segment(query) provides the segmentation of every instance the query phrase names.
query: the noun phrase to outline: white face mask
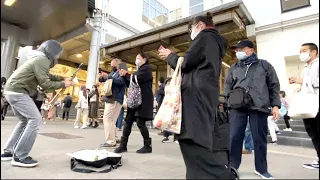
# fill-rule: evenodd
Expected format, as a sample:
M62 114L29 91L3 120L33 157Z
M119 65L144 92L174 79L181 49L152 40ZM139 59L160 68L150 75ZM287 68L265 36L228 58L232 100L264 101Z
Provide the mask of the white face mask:
M191 40L193 40L197 37L200 32L201 31L195 32L195 30L199 24L199 23L192 29L191 34Z
M137 65L135 66L140 66L141 64L141 60L140 59L136 59L135 63Z
M300 55L300 59L302 62L306 62L310 60L311 58L310 54L307 52L305 53L301 53Z
M236 51L236 56L239 61L243 60L248 57L245 52L242 52L238 51L237 53Z

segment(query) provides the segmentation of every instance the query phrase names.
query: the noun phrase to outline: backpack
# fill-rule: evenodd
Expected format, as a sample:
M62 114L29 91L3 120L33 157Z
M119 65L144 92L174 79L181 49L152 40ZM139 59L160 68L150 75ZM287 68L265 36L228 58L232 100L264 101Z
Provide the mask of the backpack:
M64 107L69 108L72 106L72 101L70 97L66 97L64 103Z

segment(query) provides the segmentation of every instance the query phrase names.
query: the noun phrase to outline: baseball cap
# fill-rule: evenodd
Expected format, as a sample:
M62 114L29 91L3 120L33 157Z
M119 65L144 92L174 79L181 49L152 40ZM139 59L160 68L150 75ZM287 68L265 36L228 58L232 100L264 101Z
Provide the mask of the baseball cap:
M248 40L244 40L240 41L235 45L231 47L232 49L241 48L247 47L252 48L254 48L254 45L252 41Z

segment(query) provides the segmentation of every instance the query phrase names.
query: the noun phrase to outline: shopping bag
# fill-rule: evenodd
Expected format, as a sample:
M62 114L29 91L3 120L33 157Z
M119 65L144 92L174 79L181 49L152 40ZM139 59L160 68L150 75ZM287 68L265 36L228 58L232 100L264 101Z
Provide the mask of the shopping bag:
M311 93L299 92L294 95L292 99L289 107L288 114L291 118L296 119L302 119L315 118L319 110L319 97L317 94Z
M130 80L130 84L128 89L127 106L132 109L136 109L142 104L142 100L141 89L138 83L137 77L138 76L134 75L135 79L135 83L133 80L133 75L131 75Z
M103 86L102 93L103 95L107 97L112 95L112 84L113 80L111 79L107 79L109 80L106 80Z
M181 65L184 59L181 56L178 60L176 68L173 74L172 79L169 85L165 87L165 95L162 103L159 110L158 111L153 122L154 123L154 127L177 134L180 134L181 128L182 112L181 91L181 83L182 79L181 74Z

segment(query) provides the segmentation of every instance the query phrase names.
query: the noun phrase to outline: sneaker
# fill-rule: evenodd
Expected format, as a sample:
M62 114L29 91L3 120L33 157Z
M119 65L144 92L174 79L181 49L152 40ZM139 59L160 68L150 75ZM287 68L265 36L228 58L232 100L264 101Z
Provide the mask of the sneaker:
M287 128L283 129L283 131L292 131L292 129L290 128Z
M78 126L74 126L75 129L81 128Z
M86 129L88 127L86 126L82 126L81 129Z
M163 136L163 132L161 132L157 134L160 136Z
M319 162L317 161L313 161L312 163L308 164L303 164L302 166L307 169L318 169L319 171Z
M281 135L281 132L280 131L276 131L276 133L277 135Z
M14 166L23 167L34 167L38 165L38 161L34 160L30 157L24 158L25 159L20 159L17 157L13 157L12 162L11 160L11 164Z
M1 155L1 161L8 161L12 160L13 156L14 155L10 152L6 150L4 150L4 151Z
M170 143L170 142L169 138L164 138L162 141L162 143Z
M271 174L270 174L267 172L261 174L257 171L255 169L254 173L260 176L264 179L274 179Z
M45 125L46 123L44 120L43 124Z
M99 146L102 148L109 148L116 147L116 144L113 145L108 143L104 143Z
M277 143L277 141L271 141L270 144L276 145Z
M175 140L174 143L179 144L179 141L177 140Z

